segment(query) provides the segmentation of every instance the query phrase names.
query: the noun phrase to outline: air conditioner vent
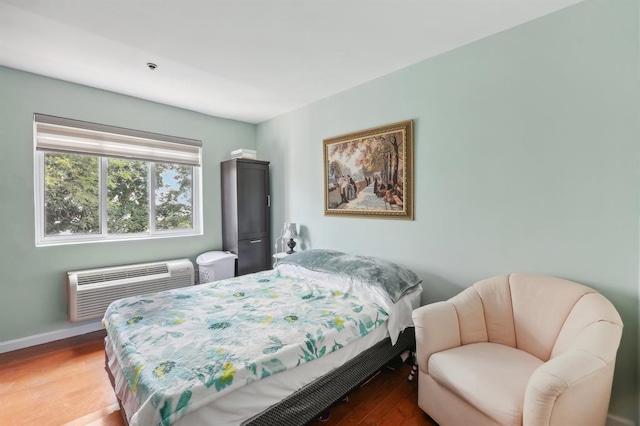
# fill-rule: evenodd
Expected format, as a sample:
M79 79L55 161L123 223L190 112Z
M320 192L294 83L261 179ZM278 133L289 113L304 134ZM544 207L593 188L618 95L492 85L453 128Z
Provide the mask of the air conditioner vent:
M193 263L188 259L182 259L156 263L122 266L70 272L67 273L69 310L70 321L79 321L102 316L111 302L121 298L193 285L194 281Z
M108 282L131 278L148 276L162 274L167 274L169 271L166 263L162 263L160 264L150 264L149 266L141 267L133 267L111 268L102 272L98 271L93 271L89 273L78 273L78 285L94 284L101 282Z

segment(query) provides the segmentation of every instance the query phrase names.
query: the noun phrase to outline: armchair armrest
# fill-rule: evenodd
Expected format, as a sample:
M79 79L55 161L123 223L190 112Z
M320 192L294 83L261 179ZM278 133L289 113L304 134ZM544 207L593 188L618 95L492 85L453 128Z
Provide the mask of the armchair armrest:
M421 371L428 373L428 361L431 355L438 352L461 345L457 313L454 305L447 301L443 301L423 306L414 310L412 316L415 328L417 360Z
M618 324L602 321L592 324L584 330L571 348L540 366L532 375L527 386L523 410L523 426L576 424L585 425L605 425L615 361L615 353L623 328Z

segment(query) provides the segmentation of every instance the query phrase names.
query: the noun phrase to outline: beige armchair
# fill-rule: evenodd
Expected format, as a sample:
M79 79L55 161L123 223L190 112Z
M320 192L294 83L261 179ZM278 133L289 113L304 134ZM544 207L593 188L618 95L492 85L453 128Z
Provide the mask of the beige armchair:
M418 405L442 426L461 425L587 426L605 424L610 396L616 354L622 333L622 321L613 305L595 290L573 282L554 277L539 275L512 274L480 281L449 300L420 307L413 312L419 369Z

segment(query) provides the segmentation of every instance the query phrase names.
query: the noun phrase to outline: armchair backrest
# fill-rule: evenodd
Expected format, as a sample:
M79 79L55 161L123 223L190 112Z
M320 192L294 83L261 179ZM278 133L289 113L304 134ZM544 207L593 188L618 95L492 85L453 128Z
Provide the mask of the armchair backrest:
M491 342L503 344L523 350L537 357L545 362L568 349L589 325L602 320L622 324L618 313L608 300L591 288L563 279L550 276L530 274L511 274L486 279L481 281L449 300L456 307L459 317L461 343ZM613 351L614 357L617 344Z
M603 296L599 293L590 293L581 298L575 305L565 322L557 338L551 353L551 359L572 348L579 348L595 355L607 363L614 361L622 332L622 321L615 307Z

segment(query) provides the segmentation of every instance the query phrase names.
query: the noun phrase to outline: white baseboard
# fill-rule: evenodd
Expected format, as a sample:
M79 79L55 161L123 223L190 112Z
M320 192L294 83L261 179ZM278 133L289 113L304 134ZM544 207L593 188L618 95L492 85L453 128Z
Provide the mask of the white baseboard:
M68 338L85 334L102 329L101 319L94 322L86 323L80 325L70 326L62 329L17 339L1 342L0 343L0 353L3 353L25 348Z
M635 426L635 423L631 420L621 417L610 414L608 414L606 424L606 426Z

